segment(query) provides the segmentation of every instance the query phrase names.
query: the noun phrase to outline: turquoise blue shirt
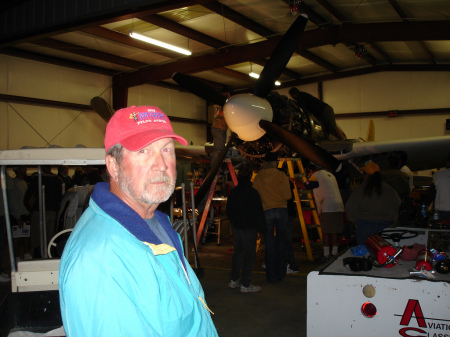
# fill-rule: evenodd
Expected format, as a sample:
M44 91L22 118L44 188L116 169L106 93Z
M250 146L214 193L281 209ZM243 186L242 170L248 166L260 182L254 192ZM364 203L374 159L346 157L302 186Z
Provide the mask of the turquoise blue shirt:
M185 259L180 238L172 228L167 216L157 211L155 216L172 241L173 246L162 243L140 216L113 194L109 192L109 184L101 183L96 185L88 208L83 214L73 231L66 245L60 262L59 277L60 300L62 319L67 336L107 337L118 336L193 336L218 336L205 300L202 288L194 272Z

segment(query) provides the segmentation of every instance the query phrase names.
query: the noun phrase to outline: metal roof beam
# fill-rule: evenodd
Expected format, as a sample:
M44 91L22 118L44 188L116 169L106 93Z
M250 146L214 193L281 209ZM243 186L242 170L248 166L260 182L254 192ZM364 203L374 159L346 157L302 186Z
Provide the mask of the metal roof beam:
M431 21L430 22L396 23L356 24L321 28L304 32L299 46L303 50L330 44L335 45L339 43L350 44L366 41L370 37L370 42L385 41L416 41L418 36L422 40L450 40L449 21ZM248 45L226 48L220 50L213 54L194 56L181 59L177 61L158 66L150 66L128 74L123 74L122 81L128 87L170 78L175 71L182 71L186 73L195 73L259 58L269 57L282 37L275 37L268 40Z

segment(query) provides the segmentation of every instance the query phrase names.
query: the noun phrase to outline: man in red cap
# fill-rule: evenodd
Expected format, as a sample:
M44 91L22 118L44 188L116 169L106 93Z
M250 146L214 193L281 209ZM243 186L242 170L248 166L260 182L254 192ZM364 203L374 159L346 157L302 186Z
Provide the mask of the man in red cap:
M159 204L167 200L174 191L176 176L175 140L185 146L188 141L173 132L169 119L159 108L151 106L132 107L117 110L107 125L105 137L106 165L111 182L97 184L91 197L90 206L84 213L75 227L66 245L61 260L59 274L60 304L66 336L218 336L204 298L202 288L194 272L185 259L179 235L173 230L167 215L156 210Z

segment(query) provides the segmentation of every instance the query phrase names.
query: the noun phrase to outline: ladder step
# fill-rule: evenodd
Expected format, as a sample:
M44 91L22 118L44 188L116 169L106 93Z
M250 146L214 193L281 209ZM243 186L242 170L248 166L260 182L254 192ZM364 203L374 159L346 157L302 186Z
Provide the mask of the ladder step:
M307 229L318 228L321 226L319 225L306 225L306 227Z

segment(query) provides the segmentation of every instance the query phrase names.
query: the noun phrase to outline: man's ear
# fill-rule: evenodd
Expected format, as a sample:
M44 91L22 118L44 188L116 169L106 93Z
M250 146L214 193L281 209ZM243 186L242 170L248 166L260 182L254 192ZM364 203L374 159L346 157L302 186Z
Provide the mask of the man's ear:
M115 157L110 155L107 155L105 159L106 168L107 168L111 180L116 181L118 180L119 168L119 166Z

